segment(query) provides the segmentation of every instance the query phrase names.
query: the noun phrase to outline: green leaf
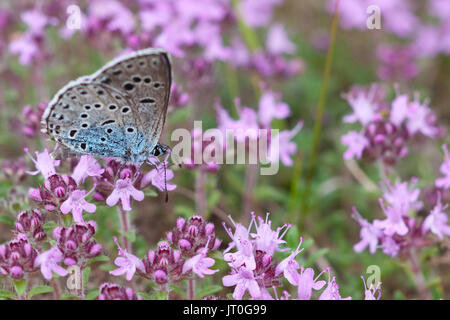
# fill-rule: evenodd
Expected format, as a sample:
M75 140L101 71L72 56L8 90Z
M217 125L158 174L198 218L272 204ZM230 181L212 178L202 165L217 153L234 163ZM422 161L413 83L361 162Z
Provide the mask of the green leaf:
M286 194L278 188L268 185L260 185L256 187L254 191L254 195L257 200L265 200L269 199L272 201L277 201L281 203L285 203L289 200Z
M99 289L96 289L91 291L85 296L85 300L93 300L97 299L100 294L100 293Z
M175 213L180 216L187 218L191 217L194 213L193 214L193 209L190 207L182 205L176 205L174 208Z
M288 232L286 236L287 245L290 249L295 250L297 247L300 240L300 236L299 233L298 228L295 224Z
M149 188L143 190L145 196L152 197L156 197L158 196L157 192L153 189Z
M200 299L206 296L209 296L221 291L223 289L222 286L218 285L210 285L201 289L197 292L196 297L198 299Z
M13 299L15 298L15 294L12 292L8 290L0 290L0 299Z
M51 231L59 225L55 224L57 223L53 221L49 221L47 222L43 225L44 232L45 231Z
M311 254L306 260L304 264L306 265L304 266L312 266L318 258L322 257L323 256L328 253L329 249L327 248L321 248Z
M51 286L39 285L40 286L35 286L35 287L31 289L28 295L28 299L30 299L34 296L36 295L48 293L52 293L54 290Z
M15 220L11 217L7 216L0 216L0 223L3 223L10 226L14 226L14 224Z
M86 267L83 271L83 288L85 289L89 280L90 272L91 274L91 269L90 267Z
M139 292L138 291L137 296L145 300L152 300L152 296L144 292Z
M63 300L77 300L81 299L77 296L69 293L63 293L62 295L61 293L60 299Z
M110 261L110 258L109 257L104 255L101 255L90 259L88 259L87 263L89 264L97 262L106 262Z
M151 300L166 300L168 295L168 292L166 291L154 291L151 295Z
M26 289L27 284L25 279L20 279L22 280L15 280L13 281L14 287L18 297L22 297L25 295Z
M136 235L134 231L128 231L124 233L124 236L132 243L134 243L136 240Z
M176 293L176 294L182 298L185 298L186 294L185 290L179 287L178 285L174 284L170 284L169 287L170 291L172 292L172 291Z
M213 206L214 208L220 199L222 193L217 190L215 190L209 195L208 200L208 206L212 208Z

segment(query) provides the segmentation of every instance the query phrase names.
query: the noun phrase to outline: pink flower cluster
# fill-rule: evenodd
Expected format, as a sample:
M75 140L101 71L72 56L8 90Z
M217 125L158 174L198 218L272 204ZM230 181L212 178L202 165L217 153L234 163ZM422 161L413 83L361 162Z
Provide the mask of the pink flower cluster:
M437 119L435 114L428 105L428 101L420 102L418 95L412 101L407 94L398 94L392 102L386 101L386 89L374 83L370 88L355 87L348 93L343 95L353 110L353 113L342 118L345 123L358 123L363 127L359 132L353 130L342 136L341 141L348 148L344 155L344 159L348 160L353 158L360 159L364 156L372 160L379 160L389 165L395 164L398 159L402 158L408 154L407 141L422 136L434 139L442 135L443 129L437 125Z
M314 269L301 267L296 260L297 255L302 251L301 247L302 239L297 248L292 250L288 256L278 263L275 258L275 252L283 252L291 249L280 247L287 242L282 238L292 226L286 224L272 231L271 222L267 215L265 220L252 214L252 219L249 226L245 227L239 223L235 223L230 217L235 229L233 234L233 229L224 226L232 241L224 252L224 257L231 269L231 273L222 278L223 286L234 287L233 298L240 301L247 291L252 299L270 300L275 299L292 299L285 290L282 296L278 295L277 288L282 286L282 276L292 285L297 287L297 300L310 300L313 295L313 290L320 290L327 284L325 288L318 297L323 300L332 300L351 299L351 297L342 298L339 292L339 286L336 282L335 277L331 278L330 269L327 270L329 275L328 281L318 280L325 270L321 272L314 278ZM268 289L272 289L274 297L269 293ZM256 232L252 232L253 225ZM229 252L234 248L235 252Z
M119 268L109 272L115 276L126 274L126 279L130 282L136 272L141 276L156 283L165 288L168 284L177 282L189 278L194 274L202 278L206 275L211 275L218 271L210 269L214 264L215 260L207 256L209 250L216 250L222 242L216 238L214 232L214 225L207 222L199 216L193 216L187 222L184 218L179 218L174 229L166 234L168 241L161 241L158 245L156 250L149 250L145 258L141 259L121 248L116 239L114 239L117 244L119 251L119 255L114 262Z
M397 256L398 254L407 253L413 248L418 248L430 245L433 241L431 234L436 235L441 241L445 236L450 236L450 226L447 224L448 218L445 212L447 205L442 204L440 194L433 208L429 211L427 216L423 219L416 218L415 213L420 212L423 208L423 204L419 199L420 189L416 188L417 179L412 179L411 183L405 182L397 182L394 186L387 182L383 187L385 190L382 198L378 199L385 217L383 220L375 220L371 223L364 219L354 207L353 209L355 218L361 226L360 236L362 240L353 247L356 252L362 252L367 246L372 254L380 247L386 255Z

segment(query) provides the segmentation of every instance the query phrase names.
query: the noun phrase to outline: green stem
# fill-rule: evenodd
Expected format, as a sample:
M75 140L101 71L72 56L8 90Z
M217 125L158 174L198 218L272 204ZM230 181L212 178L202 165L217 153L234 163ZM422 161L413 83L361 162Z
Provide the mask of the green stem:
M195 300L195 284L194 279L189 279L188 282L188 299L191 300Z
M316 112L313 135L313 141L311 149L311 154L309 167L306 173L305 182L305 187L302 198L302 213L303 215L302 220L304 219L307 213L309 205L308 200L310 193L312 178L316 170L319 144L321 135L323 114L325 108L330 77L335 45L336 35L338 27L339 15L339 4L340 0L337 0L336 3L331 27L330 34L330 43L326 58L321 89L317 108Z

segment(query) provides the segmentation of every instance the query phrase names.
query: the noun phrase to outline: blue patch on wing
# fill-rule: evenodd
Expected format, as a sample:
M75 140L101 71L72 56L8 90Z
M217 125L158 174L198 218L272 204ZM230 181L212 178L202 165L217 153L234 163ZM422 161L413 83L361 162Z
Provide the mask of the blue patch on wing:
M121 128L116 125L109 125L100 127L96 126L84 129L79 129L73 138L68 135L63 138L64 143L81 153L95 155L95 156L112 157L120 158L124 161L139 162L145 161L147 157L145 147L145 140L143 135L141 132L135 133L125 133Z

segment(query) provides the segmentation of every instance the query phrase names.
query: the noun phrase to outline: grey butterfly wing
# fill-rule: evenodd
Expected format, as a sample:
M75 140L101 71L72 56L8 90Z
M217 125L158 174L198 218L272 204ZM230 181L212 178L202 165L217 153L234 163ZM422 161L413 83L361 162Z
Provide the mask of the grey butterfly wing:
M166 114L169 101L172 75L171 74L171 64L169 56L166 51L159 49L144 49L136 52L130 55L114 60L98 71L91 76L91 81L101 83L112 87L121 91L135 102L131 105L136 116L136 121L139 130L144 132L147 140L146 147L150 152L158 141L160 137L165 121Z
M42 118L43 130L55 139L60 145L60 149L55 151L55 156L61 158L81 154L90 154L99 156L114 157L130 160L130 146L136 147L135 143L139 134L132 106L133 102L125 95L119 91L104 84L92 83L86 78L69 83L69 84L60 90L49 104Z

